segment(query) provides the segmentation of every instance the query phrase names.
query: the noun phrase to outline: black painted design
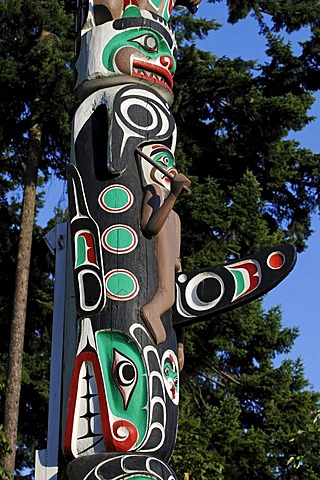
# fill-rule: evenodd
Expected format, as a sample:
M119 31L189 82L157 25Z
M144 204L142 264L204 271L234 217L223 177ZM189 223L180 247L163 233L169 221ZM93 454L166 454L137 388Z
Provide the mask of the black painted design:
M106 301L106 297L104 285L104 271L103 267L99 227L90 214L87 204L84 190L82 180L78 171L74 165L69 164L67 167L67 176L69 184L69 198L70 224L72 244L74 272L77 310L80 316L97 313L103 309ZM79 244L83 245L81 258Z
M102 233L117 224L128 225L137 235L137 247L128 253L118 255L103 249L102 254L105 276L112 271L125 269L131 272L138 281L140 289L135 297L125 301L108 298L104 308L99 312L86 315L91 321L94 334L102 329L117 330L130 334L137 342L148 368L148 378L149 398L146 407L149 411L148 426L145 438L137 450L159 457L165 462L171 457L175 442L178 416L178 406L168 399L161 373L161 358L166 350L177 350L175 332L172 326L170 311L163 315L162 320L167 333L167 341L157 348L148 332L140 315L140 308L151 300L158 286L157 269L154 240L145 237L141 232L140 225L141 210L144 193L144 181L141 171L140 160L134 154L135 148L146 143L164 144L174 150L176 135L175 123L164 101L150 89L134 85L126 85L102 90L93 94L79 107L74 120L74 146L72 161L81 176L84 195L90 209L90 214ZM111 213L99 203L102 193L119 186L131 192L132 196L130 207ZM99 122L108 122L108 129L106 134L98 134ZM122 395L124 409L130 400L130 393ZM99 138L100 146L94 154L93 138ZM102 130L106 133L106 125L101 125ZM136 331L136 336L131 328L134 324ZM92 118L97 110L99 112L93 121ZM106 390L106 396L111 393Z
M294 267L296 260L296 253L294 247L290 245L282 245L266 249L250 257L230 263L226 265L188 272L183 272L176 274L176 303L173 318L173 324L182 326L192 324L200 321L200 317L213 316L237 307L260 297L272 289L286 277Z
M153 480L178 480L171 468L158 458L152 457L142 454L132 454L128 453L123 455L117 454L104 454L90 455L78 458L72 461L66 468L62 476L62 480L122 480L138 478L142 478Z

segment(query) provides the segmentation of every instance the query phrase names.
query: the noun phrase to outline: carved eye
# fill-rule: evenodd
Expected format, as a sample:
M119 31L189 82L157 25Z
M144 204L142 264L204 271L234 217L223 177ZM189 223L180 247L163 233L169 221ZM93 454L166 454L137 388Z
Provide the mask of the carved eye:
M166 166L168 166L169 162L169 159L165 156L161 156L163 157L160 157L157 161L161 163Z
M165 376L169 376L170 370L169 372L169 367L167 366L165 366L164 371Z
M140 36L133 39L131 40L138 43L148 52L153 53L158 52L158 42L157 38L153 35L149 34L145 34L145 35Z
M129 403L138 379L138 373L137 368L133 362L126 356L115 349L113 349L114 356L112 370L113 378L122 396L124 403L124 409L127 409Z

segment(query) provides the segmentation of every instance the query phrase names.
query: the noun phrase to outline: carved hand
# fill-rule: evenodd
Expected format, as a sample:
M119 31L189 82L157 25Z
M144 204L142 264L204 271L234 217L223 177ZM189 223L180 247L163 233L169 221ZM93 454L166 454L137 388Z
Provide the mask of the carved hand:
M176 197L178 197L181 193L183 191L184 187L189 187L191 183L191 182L186 176L181 173L178 173L171 181L171 193Z

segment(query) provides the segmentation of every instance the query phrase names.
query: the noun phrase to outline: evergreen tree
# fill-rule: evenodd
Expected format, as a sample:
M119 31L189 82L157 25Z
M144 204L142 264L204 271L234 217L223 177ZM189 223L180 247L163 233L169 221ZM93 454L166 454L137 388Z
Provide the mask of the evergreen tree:
M70 16L66 15L61 2L31 1L12 2L8 0L0 3L0 14L2 30L0 68L1 107L3 115L0 125L1 141L1 158L9 170L1 170L13 181L19 178L23 189L23 197L21 217L19 228L19 245L17 253L15 284L12 305L11 338L9 347L7 385L4 418L4 428L11 446L11 452L6 455L4 466L13 473L15 461L18 416L22 369L22 362L27 304L32 238L39 168L46 178L54 168L57 173L61 172L66 155L70 125L71 92L71 81L70 62L72 47L72 22Z
M312 91L319 90L319 79L312 74L319 66L317 21L314 10L308 7L300 17L292 7L292 2L237 2L229 1L229 21L235 22L253 12L265 37L268 59L262 66L255 61L221 58L198 49L194 41L198 33L196 20L188 20L188 42L181 37L174 109L179 132L177 156L180 168L192 178L193 197L182 198L179 205L183 231L183 264L186 269L220 263L250 254L267 246L289 241L302 251L310 234L310 217L319 204L319 155L301 147L298 142L286 139L289 131L299 131L311 121L308 111L313 102ZM232 480L313 479L319 478L319 441L315 434L314 419L319 407L319 395L309 390L301 361L284 361L278 368L273 364L276 355L289 352L298 333L297 329L282 328L280 309L263 312L262 303L258 301L189 328L187 335L185 368L182 374L182 393L179 434L172 465L180 478L193 480L204 479ZM310 40L303 43L301 53L295 54L289 41L282 38L277 32L285 29L288 34L307 25L311 28ZM185 23L183 15L174 19L179 31ZM306 441L306 432L313 432L313 448Z

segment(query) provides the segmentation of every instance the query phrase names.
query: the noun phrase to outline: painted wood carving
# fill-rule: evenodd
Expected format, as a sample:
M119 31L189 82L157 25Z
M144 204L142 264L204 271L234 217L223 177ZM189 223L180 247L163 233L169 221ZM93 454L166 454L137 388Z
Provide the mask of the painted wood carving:
M76 91L82 101L74 117L71 160L67 168L69 199L69 247L65 249L66 274L64 324L61 336L63 368L60 373L62 392L55 416L61 419L54 443L56 466L38 456L37 480L57 478L68 480L108 479L177 480L167 463L174 449L177 428L179 395L179 372L183 365L183 327L261 296L282 280L294 266L295 254L291 246L279 246L240 261L195 272L183 272L180 261L180 220L174 209L176 200L190 185L189 179L177 171L175 163L176 125L169 108L173 100L173 76L176 68L174 35L168 24L175 0L92 0L86 0L78 4L77 32ZM200 0L187 0L183 4L193 12ZM47 473L52 466L54 475Z
M107 1L102 4L86 4L80 12L81 35L78 46L76 91L83 100L74 118L71 162L67 169L70 206L70 235L77 316L74 334L78 337L69 390L64 397L61 437L63 454L69 463L64 472L64 478L151 478L176 479L175 475L166 464L174 448L177 426L179 395L179 371L177 341L173 327L171 309L175 300L175 273L180 270L180 221L173 208L178 196L191 182L176 171L174 155L177 128L168 107L173 101L172 87L175 68L175 38L167 22L174 4L170 2L126 2L119 9L119 3ZM152 159L153 165L144 159L143 154ZM142 156L135 150L140 147Z
M282 281L294 267L296 260L296 253L294 247L288 244L266 249L248 258L230 263L223 266L215 267L189 272L182 272L176 275L176 297L175 310L173 316L173 324L186 326L195 322L200 317L213 316L232 309L261 297Z

